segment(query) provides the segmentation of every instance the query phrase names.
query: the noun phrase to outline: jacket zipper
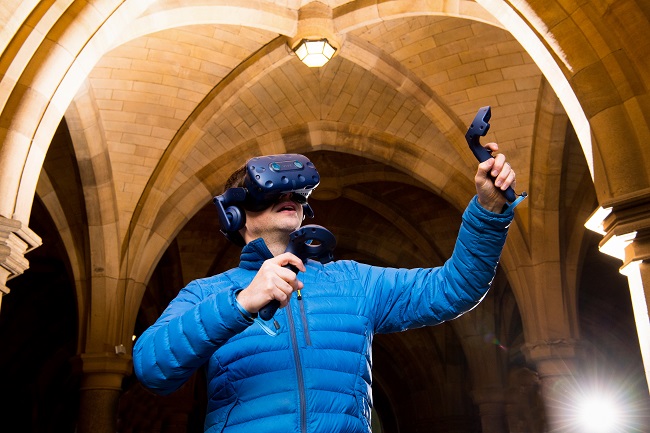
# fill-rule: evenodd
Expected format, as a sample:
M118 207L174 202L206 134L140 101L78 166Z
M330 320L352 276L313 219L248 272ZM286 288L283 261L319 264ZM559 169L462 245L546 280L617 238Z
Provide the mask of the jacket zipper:
M290 330L291 339L293 350L296 370L298 385L300 409L300 429L301 433L307 433L305 390L304 380L298 343L291 305L289 304L288 308L286 308Z

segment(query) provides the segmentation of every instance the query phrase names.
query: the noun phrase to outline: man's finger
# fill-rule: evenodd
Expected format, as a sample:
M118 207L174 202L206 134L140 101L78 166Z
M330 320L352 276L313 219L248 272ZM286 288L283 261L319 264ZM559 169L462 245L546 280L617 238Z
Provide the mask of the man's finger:
M275 257L278 259L278 264L281 266L285 266L289 264L293 265L297 268L302 272L307 271L302 260L295 255L291 253L286 252Z
M498 149L498 144L495 142L489 142L483 146L491 152L497 151Z
M501 167L501 168L495 178L495 186L500 188L506 181L512 170L510 166L506 161ZM493 176L494 174L494 170L493 170Z

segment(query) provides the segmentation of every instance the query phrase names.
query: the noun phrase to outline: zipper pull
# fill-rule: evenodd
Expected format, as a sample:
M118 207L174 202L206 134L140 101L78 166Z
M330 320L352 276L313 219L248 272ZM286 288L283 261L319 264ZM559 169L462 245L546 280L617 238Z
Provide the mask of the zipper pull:
M301 291L299 290L297 290L297 298L298 300L302 300L302 298Z

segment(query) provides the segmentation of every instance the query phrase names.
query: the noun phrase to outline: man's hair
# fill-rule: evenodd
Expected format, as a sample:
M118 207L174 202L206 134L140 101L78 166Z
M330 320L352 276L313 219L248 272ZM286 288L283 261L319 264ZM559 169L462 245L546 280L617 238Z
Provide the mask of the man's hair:
M234 172L233 172L225 183L224 192L230 188L239 187L244 187L244 181L246 173L246 165L244 164Z

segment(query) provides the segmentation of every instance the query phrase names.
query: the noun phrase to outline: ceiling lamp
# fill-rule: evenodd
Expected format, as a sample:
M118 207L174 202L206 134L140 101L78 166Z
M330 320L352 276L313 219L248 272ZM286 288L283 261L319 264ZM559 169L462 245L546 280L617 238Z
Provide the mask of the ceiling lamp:
M303 63L309 67L320 67L326 64L337 53L341 46L341 36L335 31L331 8L326 4L321 1L311 1L299 9L296 31L288 40L288 45L291 50Z
M327 38L326 38L316 40L302 39L298 45L294 49L294 51L297 56L303 63L309 67L320 67L326 64L334 55L336 51L335 47L331 45Z

